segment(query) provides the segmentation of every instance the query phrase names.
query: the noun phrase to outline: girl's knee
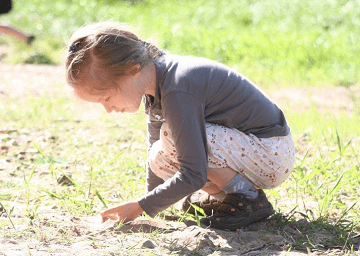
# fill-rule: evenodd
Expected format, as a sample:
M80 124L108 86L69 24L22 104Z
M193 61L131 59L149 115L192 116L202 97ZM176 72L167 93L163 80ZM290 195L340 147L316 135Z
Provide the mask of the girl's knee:
M290 175L292 168L293 167L289 166L278 170L272 173L267 174L258 176L259 177L254 178L253 182L257 188L264 189L272 189L277 187L284 183Z

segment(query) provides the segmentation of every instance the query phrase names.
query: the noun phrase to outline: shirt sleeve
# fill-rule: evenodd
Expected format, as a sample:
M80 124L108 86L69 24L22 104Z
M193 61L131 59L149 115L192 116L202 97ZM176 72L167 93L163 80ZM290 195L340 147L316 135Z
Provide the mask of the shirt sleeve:
M161 127L163 122L161 121L153 121L148 117L147 121L148 129L148 154L153 144L154 143L159 140L160 132ZM150 167L149 162L148 160L147 162L146 169L146 177L147 191L151 191L152 190L156 187L164 182L163 180L154 174Z
M164 96L162 103L163 115L171 131L177 153L177 159L179 163L180 169L173 177L167 180L150 191L138 201L142 208L149 216L154 217L159 212L167 208L184 197L202 188L207 180L207 145L205 129L204 108L203 104L195 97L190 94L183 92L174 92Z

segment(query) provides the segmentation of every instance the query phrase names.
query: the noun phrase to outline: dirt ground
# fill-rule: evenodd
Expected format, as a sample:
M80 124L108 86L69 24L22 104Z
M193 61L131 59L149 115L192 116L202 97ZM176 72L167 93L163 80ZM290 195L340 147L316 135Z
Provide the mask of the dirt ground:
M303 220L287 225L279 225L285 223L281 216L276 216L271 219L251 225L244 229L233 232L220 231L197 226L195 222L182 222L175 220L158 220L140 219L121 227L110 221L101 224L96 217L90 217L78 218L64 214L59 214L55 207L39 207L38 213L41 218L33 223L33 234L29 235L29 225L15 224L16 236L0 236L0 255L12 256L19 255L143 255L303 255L307 254L318 255L344 255L342 248L326 248L322 251L297 251L291 250L291 245L296 241L298 233L297 229L308 224ZM0 97L20 97L28 95L36 95L51 94L54 90L53 86L65 84L63 68L58 66L12 65L0 64ZM275 91L265 91L275 101L300 111L315 104L318 109L337 112L340 108L351 113L357 108L351 104L353 95L360 97L360 86L350 88L338 87L329 89L328 87L300 89L283 89ZM19 204L11 215L14 220L24 218L23 210L24 206ZM7 214L0 211L0 220L7 220ZM72 238L69 242L60 238L65 235ZM5 226L0 229L14 230L12 226ZM7 171L5 167L0 170L0 175ZM319 242L324 234L318 232Z

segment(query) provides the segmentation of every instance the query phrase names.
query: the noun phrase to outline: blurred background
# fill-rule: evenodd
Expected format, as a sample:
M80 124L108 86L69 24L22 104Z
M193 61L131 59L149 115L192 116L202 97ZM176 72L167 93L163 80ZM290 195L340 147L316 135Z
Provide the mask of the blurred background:
M359 82L360 59L360 1L354 0L290 0L265 0L261 1L247 0L236 1L226 0L170 0L166 1L158 0L55 0L51 1L39 0L30 0L26 1L14 0L12 12L0 16L0 23L8 23L27 33L35 35L36 39L31 46L5 35L0 34L0 46L11 46L11 53L2 58L2 62L11 63L62 64L68 40L74 30L83 25L99 21L112 20L130 24L144 40L150 38L160 47L167 51L177 54L201 56L216 60L233 67L258 84L265 87L276 87L313 85L335 85L350 86Z

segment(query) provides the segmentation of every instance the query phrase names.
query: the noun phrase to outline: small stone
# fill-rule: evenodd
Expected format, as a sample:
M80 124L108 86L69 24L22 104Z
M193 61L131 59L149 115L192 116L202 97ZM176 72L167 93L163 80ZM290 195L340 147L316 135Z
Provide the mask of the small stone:
M149 240L146 240L142 245L142 247L146 248L153 249L157 246L156 245L153 241Z
M296 222L296 223L300 225L307 225L308 223L309 222L305 219L301 219Z
M199 250L204 249L215 248L215 246L212 241L208 238L204 237L204 239L200 240L200 243L198 245L198 249L201 249Z

